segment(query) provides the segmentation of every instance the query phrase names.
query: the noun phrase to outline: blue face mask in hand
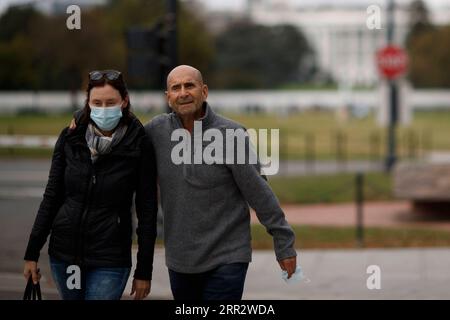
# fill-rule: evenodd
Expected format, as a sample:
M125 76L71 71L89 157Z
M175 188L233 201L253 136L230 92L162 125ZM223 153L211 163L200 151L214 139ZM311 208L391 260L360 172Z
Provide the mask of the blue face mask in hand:
M283 280L287 283L291 284L292 283L300 282L302 280L306 281L304 282L309 282L309 279L303 279L305 278L303 274L302 270L300 266L297 266L295 271L288 280L288 275L287 271L283 270L282 271L281 275Z
M114 129L118 124L122 115L122 110L120 105L115 106L107 107L100 107L90 106L91 110L90 117L100 129L106 131L110 131Z

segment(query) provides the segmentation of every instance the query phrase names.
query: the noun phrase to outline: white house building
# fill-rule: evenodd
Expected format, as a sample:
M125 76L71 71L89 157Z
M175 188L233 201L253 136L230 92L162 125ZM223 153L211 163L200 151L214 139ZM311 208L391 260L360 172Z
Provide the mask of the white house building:
M344 1L322 0L313 1L297 0L247 0L246 15L255 22L266 25L291 24L300 27L315 51L318 66L340 84L370 86L375 84L378 79L375 61L375 52L386 44L386 0L348 0ZM403 45L408 32L409 14L408 10L411 0L396 0L395 20L396 24L394 39L396 44ZM433 5L428 7L431 22L438 25L450 23L450 1L429 0L424 3ZM368 18L373 17L373 11L367 11L370 5L376 5L380 10L381 29L370 29L366 23Z

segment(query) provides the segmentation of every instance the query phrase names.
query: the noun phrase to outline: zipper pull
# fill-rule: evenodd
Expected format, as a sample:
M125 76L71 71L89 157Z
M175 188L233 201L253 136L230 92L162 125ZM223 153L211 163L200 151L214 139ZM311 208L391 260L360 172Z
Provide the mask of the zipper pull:
M94 175L93 174L92 179L93 184L96 184L96 175Z

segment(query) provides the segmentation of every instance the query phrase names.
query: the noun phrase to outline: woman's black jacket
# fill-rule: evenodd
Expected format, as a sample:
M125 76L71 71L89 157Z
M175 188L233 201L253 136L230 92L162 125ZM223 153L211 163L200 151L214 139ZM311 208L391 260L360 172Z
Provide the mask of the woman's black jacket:
M131 267L132 225L132 216L131 211L133 196L135 192L135 206L138 222L136 231L138 242L137 264L134 277L138 279L151 279L156 231L157 201L156 172L155 156L150 140L138 119L132 115L125 135L109 154L101 155L95 163L91 161L90 152L85 139L87 124L80 124L73 130L65 128L58 138L54 152L47 186L32 229L25 255L25 260L38 261L40 251L50 233L49 255L64 262L89 267Z

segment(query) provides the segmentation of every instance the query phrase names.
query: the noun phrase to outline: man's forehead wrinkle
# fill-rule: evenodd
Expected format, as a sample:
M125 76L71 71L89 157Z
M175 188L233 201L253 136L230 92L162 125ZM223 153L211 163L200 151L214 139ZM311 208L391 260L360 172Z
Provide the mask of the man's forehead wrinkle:
M197 82L201 84L203 84L203 78L201 72L197 69L193 67L185 65L181 65L173 69L169 74L167 78L167 84L171 83L172 82L174 77L179 77L183 78L185 77L189 77Z
M197 79L190 77L189 78L175 79L177 80L171 79L168 82L168 83L170 87L178 85L194 84L197 83L201 84Z

